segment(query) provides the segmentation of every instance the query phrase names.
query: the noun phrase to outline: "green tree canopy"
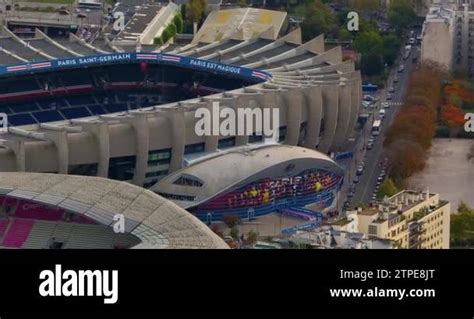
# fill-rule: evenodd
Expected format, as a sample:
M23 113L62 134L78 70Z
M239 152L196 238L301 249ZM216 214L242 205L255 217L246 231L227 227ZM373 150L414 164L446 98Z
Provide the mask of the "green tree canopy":
M408 0L397 0L395 1L391 1L389 6L388 17L390 23L395 29L399 33L406 28L413 22L416 17L416 15L412 1Z
M186 5L185 11L186 13L186 18L192 23L199 23L203 17L205 11L207 7L207 1L205 0L190 0Z
M359 34L356 38L353 45L356 50L360 53L364 55L379 55L383 53L383 42L382 38L378 32L372 31L367 31Z
M399 191L396 186L392 179L389 178L384 181L377 192L377 198L383 198L386 196L390 197L398 193Z
M296 14L300 16L304 17L301 27L304 41L307 41L321 34L326 34L335 29L338 30L337 19L336 15L329 9L329 7L320 0L316 0L313 2L307 2L299 6L295 10Z

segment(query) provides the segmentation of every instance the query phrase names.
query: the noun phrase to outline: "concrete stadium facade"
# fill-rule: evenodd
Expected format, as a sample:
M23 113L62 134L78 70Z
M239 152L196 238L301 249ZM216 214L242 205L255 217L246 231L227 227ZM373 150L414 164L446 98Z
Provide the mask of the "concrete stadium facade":
M280 116L280 128L284 128L285 133L281 143L289 145L298 145L325 153L344 149L355 127L362 98L360 71L356 71L352 61L342 61L342 52L340 47L325 51L323 35L303 44L299 28L280 39L272 39L269 32L249 40L239 40L238 34L233 38L208 44L197 42L168 52L183 56L193 56L202 59L266 71L273 77L265 82L239 89L178 102L124 112L50 123L18 127L10 127L7 133L0 136L0 171L47 172L67 174L72 165L97 164L97 176L108 177L111 158L133 156L135 160L132 183L141 187L147 183L147 174L150 170L149 157L153 151L166 150L170 153L168 173L174 172L184 167L186 145L204 144L204 153L218 152L220 136L197 136L194 128L197 120L194 115L198 107L212 108L213 102L218 101L221 107L242 108L278 108ZM235 136L235 147L242 146L249 142L249 136ZM112 51L123 52L123 48L113 47Z

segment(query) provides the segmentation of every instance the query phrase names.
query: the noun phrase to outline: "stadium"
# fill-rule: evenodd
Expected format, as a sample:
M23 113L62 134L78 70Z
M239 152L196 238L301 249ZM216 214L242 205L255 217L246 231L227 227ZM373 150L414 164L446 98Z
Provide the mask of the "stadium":
M222 249L229 247L205 225L181 208L148 190L126 183L103 178L53 174L23 173L1 173L0 178L0 248L15 249L72 249L77 248L88 249L165 248L171 249L216 248ZM124 217L124 233L114 232L112 228L118 213Z
M362 98L360 72L356 71L353 61L343 61L340 46L326 50L323 34L303 44L300 28L281 35L281 28L287 13L249 8L212 11L191 43L186 45L117 44L106 41L88 43L72 34L65 40L52 39L38 29L34 38L22 39L4 27L0 39L0 112L8 115L8 129L0 137L0 172L48 173L90 176L109 179L151 189L167 197L205 221L220 220L227 209L218 206L224 202L240 215L248 215L248 206L252 203L238 204L232 199L248 187L260 187L270 179L278 184L285 178L312 179L303 185L323 184L322 178L327 178L328 198L316 193L305 193L306 189L295 189L296 206L319 203L321 210L332 206L344 172L324 154L344 149L355 127ZM242 136L198 136L194 128L197 120L194 115L197 108L210 108L217 101L221 107L240 108L278 108L280 117L277 142L289 148L274 146L268 148L260 132ZM256 165L261 171L243 171L215 187L204 187L207 193L192 195L173 193L173 178L189 170L212 167L214 160L225 167L225 157L236 157L249 147L258 153L270 150L276 161L263 166ZM276 194L271 200L271 210L292 204ZM174 195L195 197L198 201L186 204ZM305 163L285 175L281 170L300 162ZM256 216L270 211L269 204L257 208ZM4 206L12 207L11 201L4 198ZM219 177L208 174L202 179ZM94 217L89 216L88 222L94 222ZM314 160L303 160L310 155ZM72 215L84 212L71 211ZM245 156L237 161L249 159Z
M233 214L242 219L251 219L284 209L303 207L316 203L320 212L332 206L339 190L344 174L343 170L330 158L316 151L298 147L277 144L271 145L238 148L212 156L206 157L190 166L169 175L162 179L150 189L163 197L172 200L177 204L208 223L218 220L222 220L226 214ZM216 167L224 173L216 173Z

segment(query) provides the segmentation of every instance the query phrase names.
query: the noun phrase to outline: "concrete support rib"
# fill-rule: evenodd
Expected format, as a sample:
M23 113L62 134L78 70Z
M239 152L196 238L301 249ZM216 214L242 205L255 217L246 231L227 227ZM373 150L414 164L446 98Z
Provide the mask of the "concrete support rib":
M292 145L297 145L299 140L300 128L302 120L303 94L303 88L297 87L299 88L294 88L288 89L288 91L283 93L284 95L284 101L286 105L287 117L287 130L285 140L285 144Z
M56 148L57 152L58 165L57 172L60 174L68 174L69 164L69 146L68 142L67 133L65 129L60 131L49 131L45 132L45 137L53 142Z
M344 84L340 86L339 93L339 108L337 124L337 128L332 145L330 149L333 150L343 150L345 145L347 141L346 139L350 124L351 108L351 88L348 84Z
M110 160L110 145L109 126L106 122L100 121L98 122L81 122L80 124L83 130L93 135L97 142L98 162L97 176L102 177L108 177L109 164Z
M149 142L149 130L147 114L135 114L131 122L132 125L135 132L136 140L136 158L135 169L133 179L133 184L139 186L143 186L145 179L146 171L148 164Z
M351 99L352 103L351 110L351 117L350 124L348 132L348 135L351 135L354 130L356 125L360 107L361 107L363 93L362 95L362 83L360 77L360 73L356 71L356 75L353 78L351 84Z
M265 125L269 125L268 127L274 129L274 135L270 137L271 136L264 136L264 139L268 140L271 139L276 142L279 140L277 134L279 130L280 123L279 122L282 117L280 113L281 110L277 96L282 91L275 89L263 89L259 92L261 93L257 98L259 104L262 109L265 108L271 109L270 115L271 119L264 119L263 127L265 130ZM276 120L273 116L273 109L277 109L279 113L279 120L276 124ZM269 123L265 123L265 121L270 121Z
M213 152L217 150L219 140L219 136L218 136L211 134L212 135L205 136L205 152ZM211 114L212 114L214 106L218 107L219 113L224 106L225 108L225 103L223 100L217 99L208 99L204 98L204 100L206 104L206 108L208 108Z
M313 86L305 89L304 94L305 102L308 107L308 114L307 135L304 146L311 149L315 149L320 141L319 135L321 128L321 122L323 115L323 106L322 91L320 86Z
M172 145L171 160L169 170L170 173L182 168L184 159L185 142L186 132L186 126L184 108L177 107L169 110L167 114L170 121L171 121L172 137Z
M339 85L329 85L327 86L322 86L323 108L324 120L324 133L318 148L318 150L324 153L328 153L329 152L335 136L337 126L337 122L339 110Z
M246 93L242 94L236 95L235 104L235 108L236 112L238 108L249 108L250 106L250 101L255 98L255 94L244 94ZM248 135L244 134L245 135L238 135L237 133L236 138L235 145L238 146L246 145L247 144L249 139Z
M15 171L20 172L26 172L26 165L25 146L25 142L21 140L3 140L0 145L10 149L12 150L15 158Z

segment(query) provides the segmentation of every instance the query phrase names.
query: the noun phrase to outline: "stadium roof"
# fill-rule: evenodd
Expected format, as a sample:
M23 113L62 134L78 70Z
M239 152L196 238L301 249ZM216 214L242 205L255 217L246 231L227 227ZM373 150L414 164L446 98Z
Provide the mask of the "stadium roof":
M121 182L103 178L69 175L30 173L0 173L0 194L54 206L79 214L84 215L103 225L113 226L115 214L123 214L125 218L125 231L140 239L141 243L133 248L228 248L224 241L211 231L208 227L182 208L152 192L125 182Z
M174 201L179 205L186 208L194 206L210 198L234 188L258 179L279 176L283 174L294 175L306 170L315 168L328 171L343 176L343 170L332 159L318 151L300 147L280 144L262 144L253 146L247 146L211 155L163 178L151 189L157 193L175 194L196 197L195 201ZM201 187L191 187L173 184L179 177L187 177L204 183ZM292 168L288 169L290 163Z

